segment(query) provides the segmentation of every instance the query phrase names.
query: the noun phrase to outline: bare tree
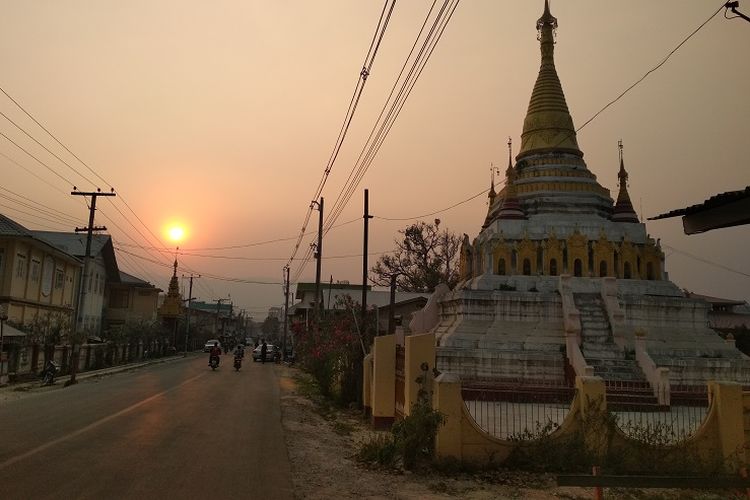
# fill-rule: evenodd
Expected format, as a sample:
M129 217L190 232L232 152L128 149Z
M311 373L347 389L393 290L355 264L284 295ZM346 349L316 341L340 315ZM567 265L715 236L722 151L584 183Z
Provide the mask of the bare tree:
M399 231L403 238L395 240L396 250L391 254L382 255L371 270L372 280L376 285L389 286L392 275L396 275L398 289L411 292L432 292L438 284L445 283L451 288L455 287L459 279L458 268L458 260L460 245L460 238L447 230L439 231L440 219L435 219L434 225L420 221Z

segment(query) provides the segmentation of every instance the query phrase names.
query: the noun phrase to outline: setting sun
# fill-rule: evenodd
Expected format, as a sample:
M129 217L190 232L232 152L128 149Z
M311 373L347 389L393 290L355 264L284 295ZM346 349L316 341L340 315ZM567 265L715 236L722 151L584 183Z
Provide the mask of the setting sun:
M172 241L177 242L181 241L185 236L185 231L183 227L177 226L173 226L168 229L168 233L169 237Z

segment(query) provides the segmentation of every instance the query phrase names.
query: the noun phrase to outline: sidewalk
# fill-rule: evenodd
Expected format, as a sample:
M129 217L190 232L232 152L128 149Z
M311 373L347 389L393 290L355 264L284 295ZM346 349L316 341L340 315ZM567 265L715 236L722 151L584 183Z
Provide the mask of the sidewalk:
M196 352L189 352L186 357L181 354L125 364L94 370L89 370L82 372L78 372L76 376L77 381L83 381L89 379L133 370L147 366L163 363L169 363L184 360L191 360L199 356L203 356L202 352L194 351ZM36 379L31 381L7 384L0 387L0 401L10 399L6 396L13 394L27 393L33 390L63 388L65 383L70 380L70 375L63 375L56 378L53 386L42 386L40 380Z

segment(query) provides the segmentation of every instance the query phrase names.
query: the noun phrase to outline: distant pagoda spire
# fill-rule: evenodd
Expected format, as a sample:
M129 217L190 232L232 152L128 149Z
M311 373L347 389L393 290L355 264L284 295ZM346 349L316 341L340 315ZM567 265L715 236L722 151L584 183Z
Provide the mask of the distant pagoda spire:
M509 136L508 141L508 165L506 171L506 178L505 195L497 218L503 220L522 219L526 218L518 199L515 185L516 175L516 171L513 166L512 161L512 140Z
M168 288L168 292L167 295L171 297L176 297L180 296L179 287L179 281L177 277L177 271L178 263L176 257L173 266L173 275L170 280Z
M557 20L550 12L548 0L545 0L544 14L537 22L538 38L541 50L541 67L531 97L521 136L521 146L517 160L533 153L558 152L568 152L583 157L578 145L572 118L569 112L560 81L556 71L554 60L555 31L558 25Z
M494 200L497 195L495 188L494 180L496 168L491 162L491 187L488 194L489 201L491 206Z
M624 166L623 145L621 139L618 143L620 166L618 174L619 194L613 212L612 220L616 222L621 222L638 223L640 222L634 210L627 190L628 174Z

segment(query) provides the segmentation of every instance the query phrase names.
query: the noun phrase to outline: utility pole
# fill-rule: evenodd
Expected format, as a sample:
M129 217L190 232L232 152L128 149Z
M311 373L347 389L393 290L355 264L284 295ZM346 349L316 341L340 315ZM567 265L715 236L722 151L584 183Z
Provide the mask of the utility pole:
M217 299L217 304L216 317L215 328L217 337L221 337L219 335L220 311L221 307L221 302L227 300L229 300L225 298L219 298L221 299Z
M320 289L321 272L322 252L323 215L324 213L324 199L322 196L318 202L312 202L318 205L319 219L318 236L316 248L316 272L315 295L315 313L316 321L318 324L322 315L322 303Z
M187 300L188 301L186 319L185 345L184 348L184 356L187 355L189 334L190 330L191 306L193 298L192 296L193 280L202 276L200 275L195 275L191 274L189 277L189 296Z
M288 265L283 268L284 275L285 291L284 324L283 331L282 350L283 348L282 356L282 360L286 357L287 353L287 342L288 320L288 313L289 291L290 286L289 279L289 274L290 270Z
M369 227L369 219L374 218L369 213L369 189L364 189L364 212L363 216L364 224L363 253L362 295L361 304L361 331L364 335L365 330L367 311L367 297L368 275L368 249Z
M90 276L91 247L94 231L101 231L107 228L103 226L98 227L94 226L97 197L101 196L114 197L116 194L113 188L109 193L103 192L99 189L95 192L81 192L74 186L71 195L78 196L91 196L91 203L89 209L89 217L88 226L84 228L75 228L76 233L85 231L87 235L85 251L83 271L82 276L79 282L79 293L76 316L75 334L72 343L72 348L70 374L70 379L64 386L72 385L77 383L76 377L79 360L79 352L80 346L76 339L84 330L84 305L86 294L86 285Z
M396 287L398 274L394 273L391 277L390 290L389 320L388 323L388 334L392 336L395 332L395 301Z

